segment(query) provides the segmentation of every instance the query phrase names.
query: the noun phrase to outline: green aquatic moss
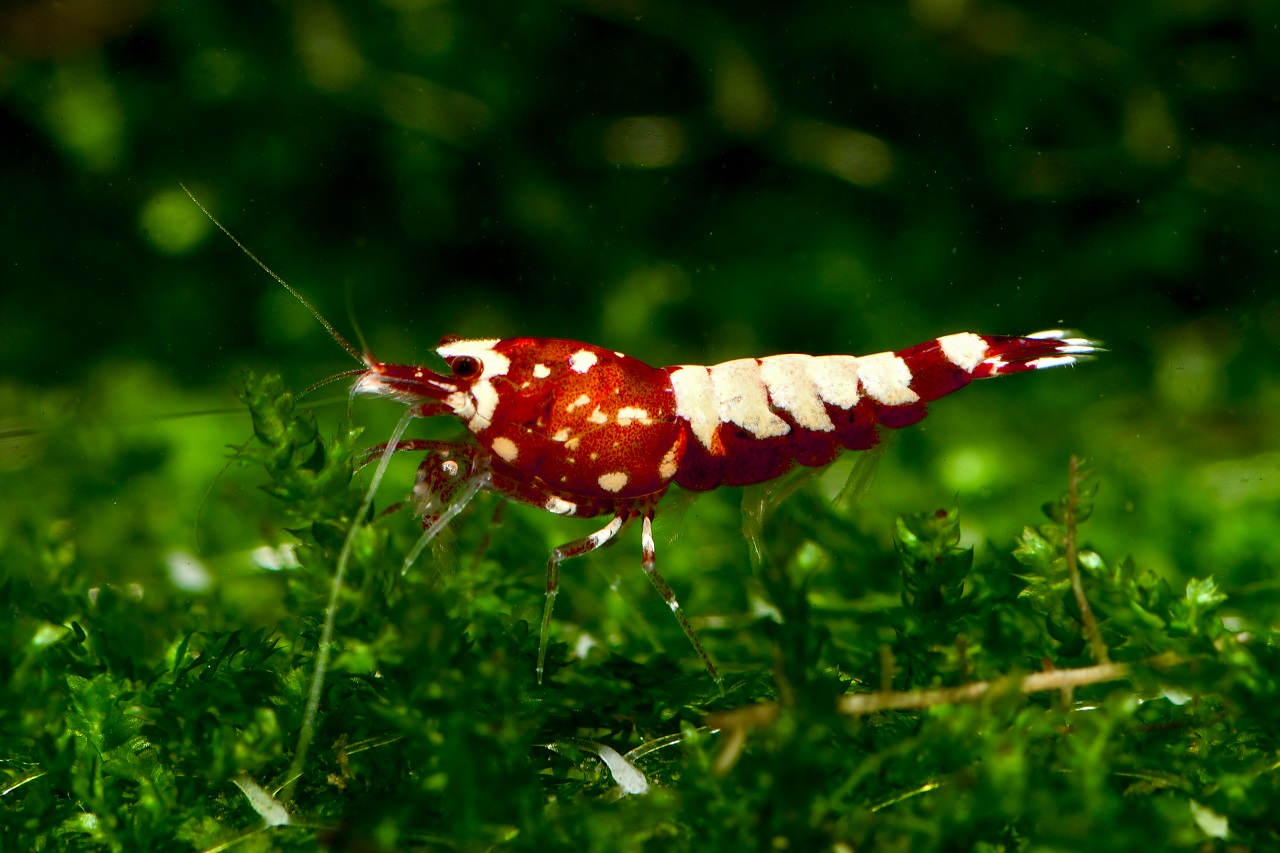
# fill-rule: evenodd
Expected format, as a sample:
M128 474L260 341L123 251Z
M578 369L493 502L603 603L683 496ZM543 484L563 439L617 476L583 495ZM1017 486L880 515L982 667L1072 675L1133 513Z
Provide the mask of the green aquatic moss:
M352 476L356 432L323 433L275 377L248 378L244 395L256 437L235 459L256 469L301 564L280 570L214 567L211 587L196 595L165 584L96 583L63 524L38 525L35 511L6 521L0 692L0 837L5 849L308 849L357 843L374 849L492 848L674 849L1071 850L1105 837L1107 849L1201 849L1230 843L1261 850L1276 844L1277 671L1276 632L1207 575L1178 588L1133 564L1081 546L1074 559L1108 659L1099 669L1069 578L1068 539L1084 540L1093 490L1078 478L1074 495L1028 510L1022 536L974 554L954 507L903 514L886 549L857 502L830 502L822 477L745 491L743 522L751 548L731 529L702 524L689 537L737 542L738 583L716 608L717 590L699 589L689 609L727 675L722 696L660 607L567 607L558 615L545 685L534 683L535 633L523 613L536 613L544 543L521 517L493 522L487 497L458 520L456 534L401 575L416 520L377 504L355 537L311 749L297 778L291 776L333 565L364 488ZM266 619L240 587L251 582L279 604ZM577 597L601 598L590 576L571 578ZM901 708L853 712L850 697ZM1035 674L1067 685L1029 693Z

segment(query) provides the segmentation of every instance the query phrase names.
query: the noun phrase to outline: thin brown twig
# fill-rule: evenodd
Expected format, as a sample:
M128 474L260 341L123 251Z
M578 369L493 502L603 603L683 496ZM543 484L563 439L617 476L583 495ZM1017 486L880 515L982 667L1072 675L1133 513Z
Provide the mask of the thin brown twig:
M880 647L881 692L888 692L893 690L893 681L896 670L896 663L892 650L888 644L882 643Z
M734 709L707 714L704 727L710 731L722 732L726 737L713 764L715 774L723 776L735 765L745 747L748 731L773 725L781 715L781 710L777 702L765 702Z
M839 698L837 707L842 714L859 715L885 710L899 710L918 709L944 704L976 701L996 687L1013 684L1007 679L991 681L978 681L952 687L931 689L846 695ZM1108 663L1087 667L1057 670L1030 674L1016 682L1016 690L1027 694L1052 690L1059 690L1120 679L1127 676L1132 668L1126 663Z
M1016 680L1011 678L974 682L948 688L898 691L884 690L873 693L845 695L837 699L837 712L854 716L889 710L915 710L946 704L977 701L994 689L1013 689L1024 694L1049 691L1068 691L1077 687L1117 680L1127 677L1132 671L1131 665L1123 663L1109 663L1086 667L1033 673ZM722 776L732 768L744 750L748 731L773 725L781 715L782 709L778 702L765 702L735 709L707 714L705 727L725 734L725 741L714 763L715 771ZM1141 662L1145 666L1161 670L1184 661L1173 653L1164 653Z
M857 715L884 710L898 710L919 709L942 704L977 701L994 688L1006 685L1013 686L1012 679L1006 678L992 681L979 681L947 688L846 695L837 699L837 708L842 713ZM1029 674L1016 682L1016 690L1026 694L1055 690L1067 690L1086 685L1107 682L1127 677L1133 669L1128 663L1109 663L1086 667L1054 670ZM1142 661L1144 666L1161 669L1180 663L1184 660L1173 653L1164 653Z

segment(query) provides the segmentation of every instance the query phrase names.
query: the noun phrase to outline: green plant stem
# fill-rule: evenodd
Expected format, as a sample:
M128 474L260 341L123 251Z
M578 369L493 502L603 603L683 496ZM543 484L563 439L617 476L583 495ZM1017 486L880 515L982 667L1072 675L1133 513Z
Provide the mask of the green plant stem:
M1073 454L1069 459L1068 499L1065 511L1066 541L1066 558L1068 571L1072 588L1082 620L1085 635L1090 644L1095 662L1100 665L1109 664L1109 653L1098 628L1097 622L1085 593L1078 563L1077 530L1079 499L1079 458Z
M280 798L286 802L291 799L294 786L302 773L308 751L314 736L315 722L323 689L335 626L338 602L345 573L358 531L373 502L376 491L384 475L401 436L414 416L411 408L401 418L385 447L363 501L348 530L334 572L324 623L318 645L314 670L297 746Z

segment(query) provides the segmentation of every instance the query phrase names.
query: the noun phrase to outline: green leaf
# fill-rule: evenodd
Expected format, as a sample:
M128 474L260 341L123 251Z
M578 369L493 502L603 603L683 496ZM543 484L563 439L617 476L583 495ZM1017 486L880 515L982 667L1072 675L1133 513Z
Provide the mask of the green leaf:
M1017 539L1018 546L1013 552L1013 556L1024 566L1040 574L1048 574L1059 568L1060 553L1058 548L1052 544L1038 531L1028 526L1023 528L1023 532Z

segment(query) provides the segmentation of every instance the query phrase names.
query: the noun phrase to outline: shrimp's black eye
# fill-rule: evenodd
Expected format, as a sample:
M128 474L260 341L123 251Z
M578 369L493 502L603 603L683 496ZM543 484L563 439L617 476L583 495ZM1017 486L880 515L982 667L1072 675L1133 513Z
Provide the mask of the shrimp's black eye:
M453 359L450 364L452 370L455 376L464 379L468 379L473 377L480 373L481 369L481 362L475 357L463 355Z

